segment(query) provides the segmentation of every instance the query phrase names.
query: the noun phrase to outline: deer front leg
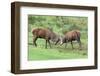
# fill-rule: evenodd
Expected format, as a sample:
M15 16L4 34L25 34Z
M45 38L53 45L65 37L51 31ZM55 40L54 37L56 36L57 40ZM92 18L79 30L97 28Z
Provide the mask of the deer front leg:
M36 35L33 39L33 45L37 46L36 42L37 38Z
M57 44L60 40L58 39L55 44L56 46Z
M50 47L51 49L51 44L49 40L48 41Z
M46 40L45 48L47 49L47 42L49 41Z

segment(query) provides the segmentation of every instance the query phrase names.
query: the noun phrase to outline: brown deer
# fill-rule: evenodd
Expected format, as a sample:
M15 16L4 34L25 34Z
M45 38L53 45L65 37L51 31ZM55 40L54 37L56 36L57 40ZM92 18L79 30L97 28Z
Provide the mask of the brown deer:
M80 31L78 30L74 30L64 33L64 36L61 41L61 44L66 43L65 48L68 42L71 42L72 48L73 50L73 41L77 41L79 43L79 47L81 50L81 44L80 35Z
M58 35L55 34L51 29L47 28L34 28L36 29L32 29L33 40L33 44L36 46L37 46L36 42L38 38L41 38L46 40L46 43L45 48L47 48L47 44L48 42L51 49L51 45L50 40L57 43L54 44L56 44L60 41L60 37L59 39Z

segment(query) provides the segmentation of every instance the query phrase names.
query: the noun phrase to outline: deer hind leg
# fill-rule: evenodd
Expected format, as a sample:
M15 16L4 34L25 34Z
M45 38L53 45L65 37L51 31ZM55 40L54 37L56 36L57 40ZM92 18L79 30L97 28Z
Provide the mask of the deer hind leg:
M33 45L37 46L36 42L37 38L36 35L33 39Z
M77 40L79 44L79 48L81 51L82 47L81 44L81 40L79 40L81 39Z

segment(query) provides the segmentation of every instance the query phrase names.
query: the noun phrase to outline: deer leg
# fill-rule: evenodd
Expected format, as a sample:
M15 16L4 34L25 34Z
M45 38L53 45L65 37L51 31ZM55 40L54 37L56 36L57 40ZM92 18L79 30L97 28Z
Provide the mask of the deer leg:
M67 47L67 43L65 43L65 49Z
M58 39L55 44L56 46L57 44L60 40Z
M51 49L51 45L49 40L46 40L46 43L45 48L47 48L47 44L48 42Z
M46 43L45 48L47 48L47 43L48 41L46 39Z
M81 44L81 40L78 40L79 46L80 51L82 49Z
M74 49L73 46L73 42L71 40L72 49Z
M34 37L33 40L33 45L37 46L36 42L37 38L38 37Z
M51 44L49 40L48 41L50 47L51 49Z

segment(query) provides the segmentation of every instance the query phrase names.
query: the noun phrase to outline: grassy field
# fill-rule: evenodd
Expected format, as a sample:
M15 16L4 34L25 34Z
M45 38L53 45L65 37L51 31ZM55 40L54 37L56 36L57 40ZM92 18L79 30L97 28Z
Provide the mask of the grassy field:
M47 49L45 49L45 40L43 39L38 39L36 43L37 43L38 46L36 47L32 45L32 35L29 31L28 47L28 60L45 60L60 59L76 59L83 58L87 58L87 38L86 34L83 34L81 38L82 44L82 50L79 50L78 46L79 48L79 46L77 42L75 42L73 43L74 47L74 48L73 50L70 43L68 43L68 44L66 48L65 49L65 45L60 46L58 43L58 45L54 45L52 42L52 48L49 47L49 45Z

